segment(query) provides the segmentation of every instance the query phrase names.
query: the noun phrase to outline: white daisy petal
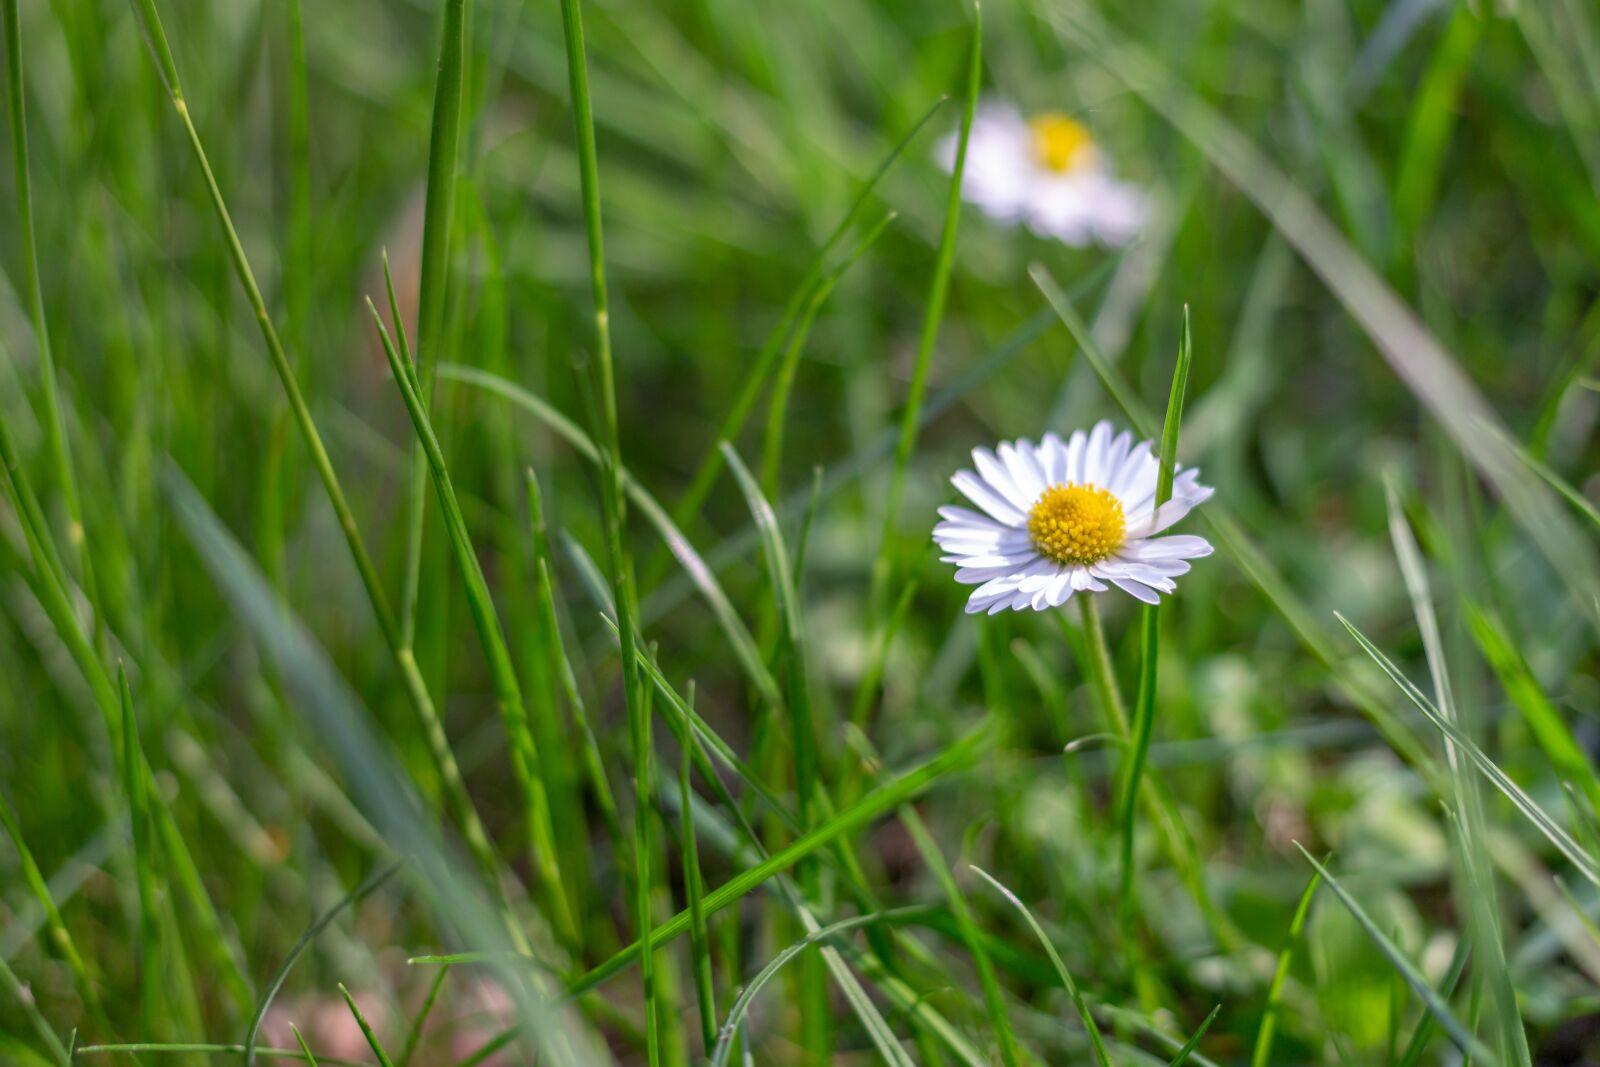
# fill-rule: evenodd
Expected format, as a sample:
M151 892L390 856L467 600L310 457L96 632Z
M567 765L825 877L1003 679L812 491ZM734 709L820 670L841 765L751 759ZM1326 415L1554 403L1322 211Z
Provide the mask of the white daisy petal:
M1044 470L1046 482L1051 485L1065 483L1068 479L1067 447L1058 435L1052 432L1044 435L1039 451Z
M1069 483L1085 483L1083 460L1087 441L1087 435L1079 429L1071 435L1066 446L1066 476L1064 480Z
M998 454L1016 486L1026 494L1029 508L1036 502L1047 486L1042 469L1036 457L1033 443L1025 439L1020 439L1012 444L1003 443L997 447Z
M952 484L973 502L998 521L1014 527L1025 525L1026 519L1025 513L1020 511L1003 496L972 472L964 470L957 472L951 479Z
M1145 561L1172 559L1191 559L1209 556L1214 550L1210 543L1201 537L1193 535L1172 535L1164 537L1132 542L1122 548L1119 555L1132 560Z
M946 505L937 509L939 515L948 522L962 524L983 529L1009 530L1015 528L997 521L989 516L960 506Z
M1151 605L1159 604L1160 596L1156 591L1133 580L1113 578L1112 583L1135 598Z
M1111 425L1109 421L1103 420L1094 426L1089 436L1085 454L1083 476L1081 482L1103 487L1106 482L1105 462L1111 436Z
M971 452L978 473L991 488L998 492L1017 509L1025 513L1038 494L1029 495L1024 488L1017 484L1005 465L989 449L977 448Z

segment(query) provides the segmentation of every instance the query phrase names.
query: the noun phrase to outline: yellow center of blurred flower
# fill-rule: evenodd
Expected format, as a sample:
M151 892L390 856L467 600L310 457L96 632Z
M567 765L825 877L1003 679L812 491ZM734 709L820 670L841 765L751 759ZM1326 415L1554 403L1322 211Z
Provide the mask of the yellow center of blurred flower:
M1094 148L1094 142L1090 134L1082 125L1060 113L1046 112L1033 117L1029 122L1035 157L1042 166L1058 173L1065 173L1087 160Z
M1059 562L1069 564L1089 564L1109 558L1123 543L1125 538L1125 518L1121 501L1108 490L1089 484L1055 484L1046 489L1029 511L1027 525L1030 538L1039 552Z

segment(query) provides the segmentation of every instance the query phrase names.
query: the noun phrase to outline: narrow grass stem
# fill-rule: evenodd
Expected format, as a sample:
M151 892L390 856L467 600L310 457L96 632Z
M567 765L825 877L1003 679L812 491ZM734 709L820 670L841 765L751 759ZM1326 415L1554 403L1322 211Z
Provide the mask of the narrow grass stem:
M651 1067L659 1067L660 1057L652 940L650 812L654 758L647 699L635 653L638 611L631 564L625 540L625 501L622 476L622 459L608 306L597 157L580 0L562 0L561 11L578 155L583 212L590 262L596 348L595 369L601 424L594 433L602 455L602 511L618 626L625 699L634 758L635 827L635 916L643 949L640 959L644 995L647 1060Z

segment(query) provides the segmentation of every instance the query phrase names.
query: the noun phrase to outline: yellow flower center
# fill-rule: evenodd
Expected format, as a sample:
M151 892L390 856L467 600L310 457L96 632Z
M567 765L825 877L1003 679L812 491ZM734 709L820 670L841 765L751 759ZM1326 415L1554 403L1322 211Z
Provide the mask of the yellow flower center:
M1089 564L1109 558L1123 543L1125 536L1125 517L1121 501L1108 490L1089 484L1070 483L1049 486L1029 510L1027 526L1030 538L1039 552L1059 562L1069 564Z
M1047 168L1058 173L1066 173L1085 160L1094 148L1094 142L1090 134L1082 125L1060 113L1046 112L1033 117L1030 122L1034 154L1038 162Z

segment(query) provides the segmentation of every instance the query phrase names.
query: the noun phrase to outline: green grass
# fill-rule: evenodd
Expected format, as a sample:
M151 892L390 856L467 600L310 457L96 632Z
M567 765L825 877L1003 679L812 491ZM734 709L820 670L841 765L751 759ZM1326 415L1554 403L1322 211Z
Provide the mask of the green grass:
M422 0L209 4L194 0L1 1L0 249L0 1063L775 1064L779 1065L1530 1064L1590 1062L1600 968L1600 404L1600 13L1578 0L1514 6L1351 3L743 4L722 0ZM972 616L929 534L971 449L1104 419L1130 427L1218 491L1178 528L1215 544L1158 609L1111 590L1060 612ZM985 100L1081 120L1119 176L1151 194L1153 221L1128 248L1070 247L996 220L960 195Z

